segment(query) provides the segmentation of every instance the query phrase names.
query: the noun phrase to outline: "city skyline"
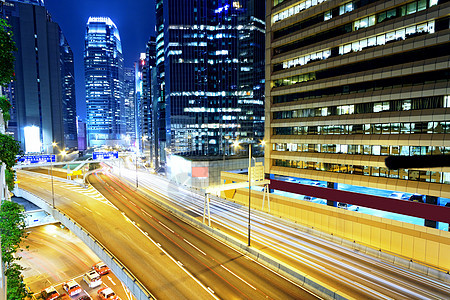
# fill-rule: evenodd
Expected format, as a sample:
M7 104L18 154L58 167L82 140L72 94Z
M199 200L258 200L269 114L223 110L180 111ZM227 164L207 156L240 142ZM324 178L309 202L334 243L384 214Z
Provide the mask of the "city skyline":
M83 58L85 26L90 16L106 16L111 18L117 26L121 35L123 47L124 63L124 67L133 67L134 62L139 60L139 54L145 52L147 42L151 35L154 35L155 29L155 5L154 0L146 1L142 0L127 2L127 9L123 9L123 1L116 0L110 1L103 0L95 1L84 0L73 2L62 2L58 0L46 0L45 5L47 9L52 16L53 20L59 24L67 39L72 49L74 55L75 71L75 78L77 105L77 115L85 120L87 115L86 112L84 73L84 67Z

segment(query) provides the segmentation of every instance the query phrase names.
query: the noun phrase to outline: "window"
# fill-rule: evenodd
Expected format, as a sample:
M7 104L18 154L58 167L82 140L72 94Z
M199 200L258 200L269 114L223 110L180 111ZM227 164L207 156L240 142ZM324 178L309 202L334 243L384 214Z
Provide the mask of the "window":
M326 21L332 18L332 11L330 10L324 13L324 21Z
M412 3L407 4L407 14L411 14L416 12L417 10L416 8L417 4L416 2L412 2Z

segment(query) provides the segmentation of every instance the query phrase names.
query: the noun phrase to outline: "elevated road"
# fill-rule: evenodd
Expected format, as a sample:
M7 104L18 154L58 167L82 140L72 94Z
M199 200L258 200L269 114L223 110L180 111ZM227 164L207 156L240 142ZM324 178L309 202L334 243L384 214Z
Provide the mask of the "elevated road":
M317 299L317 297L238 252L197 230L181 222L152 204L148 199L130 189L115 178L97 175L90 177L92 184L98 188L104 197L92 189L85 189L55 180L55 205L86 229L104 245L159 299ZM50 199L48 176L18 171L21 187L43 198Z
M252 246L259 249L305 274L339 291L350 298L359 299L450 299L450 278L448 274L442 274L448 281L440 280L419 272L401 267L338 245L326 239L295 229L293 224L288 224L266 214L252 211ZM140 188L156 199L167 203L201 220L204 207L204 196L184 189L159 176L149 175L139 177ZM211 206L212 226L221 230L245 242L247 238L247 228L248 208L223 200L211 200ZM135 171L122 169L121 173L132 184L135 177Z

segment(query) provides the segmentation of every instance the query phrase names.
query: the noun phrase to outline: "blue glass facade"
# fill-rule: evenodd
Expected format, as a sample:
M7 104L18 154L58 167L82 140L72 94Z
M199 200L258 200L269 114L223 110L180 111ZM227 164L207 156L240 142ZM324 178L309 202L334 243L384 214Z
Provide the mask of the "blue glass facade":
M121 43L118 29L111 19L107 17L90 17L86 27L84 60L87 110L87 138L89 146L123 144L122 139L125 132L124 104L123 89L123 59Z
M238 139L242 142L256 143L263 139L264 125L264 44L265 40L264 1L191 1L160 0L156 4L157 20L157 74L159 93L156 101L160 103L160 115L165 115L165 136L168 152L191 156L221 155L230 153L232 141ZM161 131L161 124L156 124L157 128Z

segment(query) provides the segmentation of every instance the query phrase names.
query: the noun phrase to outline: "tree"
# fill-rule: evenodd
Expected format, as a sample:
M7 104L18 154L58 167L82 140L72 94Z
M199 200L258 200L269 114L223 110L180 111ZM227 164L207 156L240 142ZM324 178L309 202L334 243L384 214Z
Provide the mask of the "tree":
M11 191L14 189L15 169L10 169L6 168L5 173L5 177L6 183L8 187L8 190Z
M14 42L12 38L12 33L10 30L10 26L5 19L0 19L0 86L4 86L8 84L15 77L14 70L14 63L15 59L14 54L17 50Z
M20 242L28 236L25 230L25 218L23 212L23 206L11 201L3 201L1 205L0 216L0 232L1 240L2 260L5 265L5 274L7 278L7 300L21 300L30 295L26 288L21 272L23 269L20 265L16 263L20 258L13 255L20 250Z
M21 155L22 154L22 150L20 148L20 142L14 140L11 136L3 134L0 134L0 161L4 163L5 163L6 167L8 168L12 168L16 163L16 159L17 155Z
M10 112L9 114L10 109L12 106L11 104L5 96L0 96L0 110L1 110L3 114L3 118L5 123L10 120Z

